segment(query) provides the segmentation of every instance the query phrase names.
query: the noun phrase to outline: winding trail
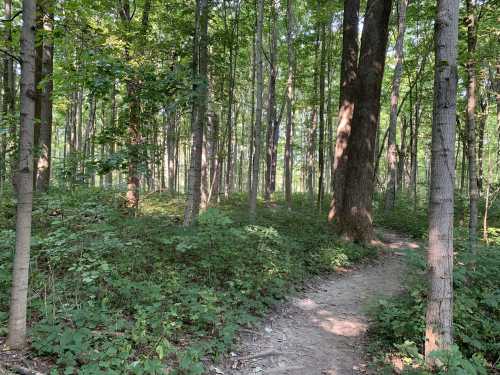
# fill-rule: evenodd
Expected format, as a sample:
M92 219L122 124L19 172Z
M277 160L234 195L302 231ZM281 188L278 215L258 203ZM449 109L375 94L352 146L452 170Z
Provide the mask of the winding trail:
M228 375L271 375L278 374L301 375L347 375L368 373L365 362L366 334L369 324L364 308L374 298L393 295L402 291L402 278L405 272L404 251L408 249L418 249L419 245L409 239L391 232L384 231L379 233L379 237L383 238L384 255L372 263L323 279L301 295L282 306L278 312L268 318L259 332L242 332L238 352L221 368L213 369L213 373Z

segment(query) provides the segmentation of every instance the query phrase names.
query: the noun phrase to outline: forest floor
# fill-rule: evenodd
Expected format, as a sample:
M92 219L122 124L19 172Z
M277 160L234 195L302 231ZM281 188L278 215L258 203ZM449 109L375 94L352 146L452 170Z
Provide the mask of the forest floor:
M361 266L344 270L340 273L317 281L304 292L282 305L269 317L265 320L260 330L256 332L245 332L241 334L238 354L232 352L232 357L222 369L214 368L218 374L247 375L253 374L328 375L369 374L367 352L367 331L370 323L366 313L367 306L378 297L385 297L401 293L403 286L402 281L406 266L404 259L406 251L419 250L419 244L402 235L384 230L378 234L382 240L379 245L383 248L383 255L376 260Z

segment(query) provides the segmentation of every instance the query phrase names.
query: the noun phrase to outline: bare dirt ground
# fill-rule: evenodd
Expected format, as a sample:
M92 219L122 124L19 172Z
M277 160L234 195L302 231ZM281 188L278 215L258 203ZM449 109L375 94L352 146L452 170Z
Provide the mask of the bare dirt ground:
M266 375L280 374L299 375L347 375L368 373L366 361L366 333L370 322L365 313L365 307L374 298L393 295L403 291L401 282L405 271L404 250L417 250L420 246L409 239L391 232L384 231L379 233L384 254L375 262L334 275L327 279L323 279L308 291L294 298L269 317L258 332L242 332L240 348L223 367L212 368L213 373L228 375L249 375L253 374Z

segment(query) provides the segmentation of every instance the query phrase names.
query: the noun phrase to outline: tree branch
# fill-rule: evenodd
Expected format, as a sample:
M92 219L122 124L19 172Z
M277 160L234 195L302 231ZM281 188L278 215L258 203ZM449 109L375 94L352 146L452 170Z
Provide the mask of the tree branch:
M2 48L0 48L0 52L5 54L19 62L19 64L22 64L22 59L19 57L12 54L6 50Z
M0 20L0 22L11 22L17 17L24 12L21 10L19 11L12 16L12 17L8 19L4 19Z

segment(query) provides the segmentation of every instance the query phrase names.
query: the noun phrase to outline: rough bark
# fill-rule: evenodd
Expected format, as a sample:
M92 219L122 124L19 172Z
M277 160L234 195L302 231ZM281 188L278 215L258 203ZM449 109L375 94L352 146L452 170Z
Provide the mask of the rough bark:
M294 25L293 0L287 0L287 47L288 71L286 105L287 116L285 140L285 153L284 158L285 164L284 168L285 178L285 199L290 210L292 206L292 173L291 162L292 140L293 115L294 93L294 63L295 59L294 46Z
M184 215L184 226L191 225L193 221L197 216L200 208L201 198L202 161L203 136L206 125L208 98L208 27L209 9L208 0L197 0L197 19L199 26L195 28L199 31L198 36L195 32L195 47L199 51L194 55L199 57L199 61L193 65L196 70L196 77L194 85L194 91L197 92L196 98L193 104L193 114L191 134L192 134L191 157L188 180L187 199Z
M351 125L354 108L354 101L356 93L356 86L359 48L358 39L359 9L360 4L359 0L344 0L343 34L341 67L339 108L335 154L333 162L333 196L329 213L328 218L330 222L334 220L338 213L342 211L344 196L344 192L345 178L347 166L347 150L348 142L351 131Z
M263 0L257 0L257 16L256 39L255 55L256 75L256 102L255 115L254 138L254 153L252 163L252 179L249 203L250 213L251 218L254 218L256 213L257 195L259 182L259 178L261 145L261 133L262 111L263 78L262 44L263 24L263 15L264 11L263 6Z
M404 37L406 26L406 9L408 4L408 0L400 0L398 6L398 34L395 47L396 63L392 83L391 102L389 127L387 156L389 181L387 187L385 199L385 211L393 210L396 198L397 176L397 155L396 138L399 96L401 79L403 71Z
M380 97L388 35L388 26L391 9L392 1L368 0L367 5L361 43L360 56L358 70L358 91L356 96L351 133L349 138L348 155L349 164L345 178L343 209L339 217L340 231L348 237L364 243L373 239L372 200L374 182L373 178L374 166L374 149L380 111Z
M26 343L26 322L30 252L33 189L33 155L35 100L35 39L36 5L34 0L23 0L23 21L21 37L21 58L23 62L21 69L20 96L21 100L20 115L20 131L18 167L15 179L15 186L17 194L16 229L16 244L13 268L7 344L11 348L17 349L23 347Z
M433 124L432 128L431 177L429 213L429 227L428 264L430 287L427 305L425 351L426 362L430 365L434 365L434 360L429 354L435 350L448 349L452 343L453 267L453 214L455 165L454 156L456 116L458 18L459 10L459 2L455 0L438 0L436 12L435 31L435 67Z
M474 254L477 231L478 219L478 201L479 195L477 183L476 136L476 123L475 119L476 115L477 93L477 80L475 56L476 44L476 30L477 26L476 9L476 4L475 0L467 0L467 17L466 21L467 27L467 46L468 60L466 65L467 69L467 110L466 114L468 147L468 164L469 186L469 250Z

